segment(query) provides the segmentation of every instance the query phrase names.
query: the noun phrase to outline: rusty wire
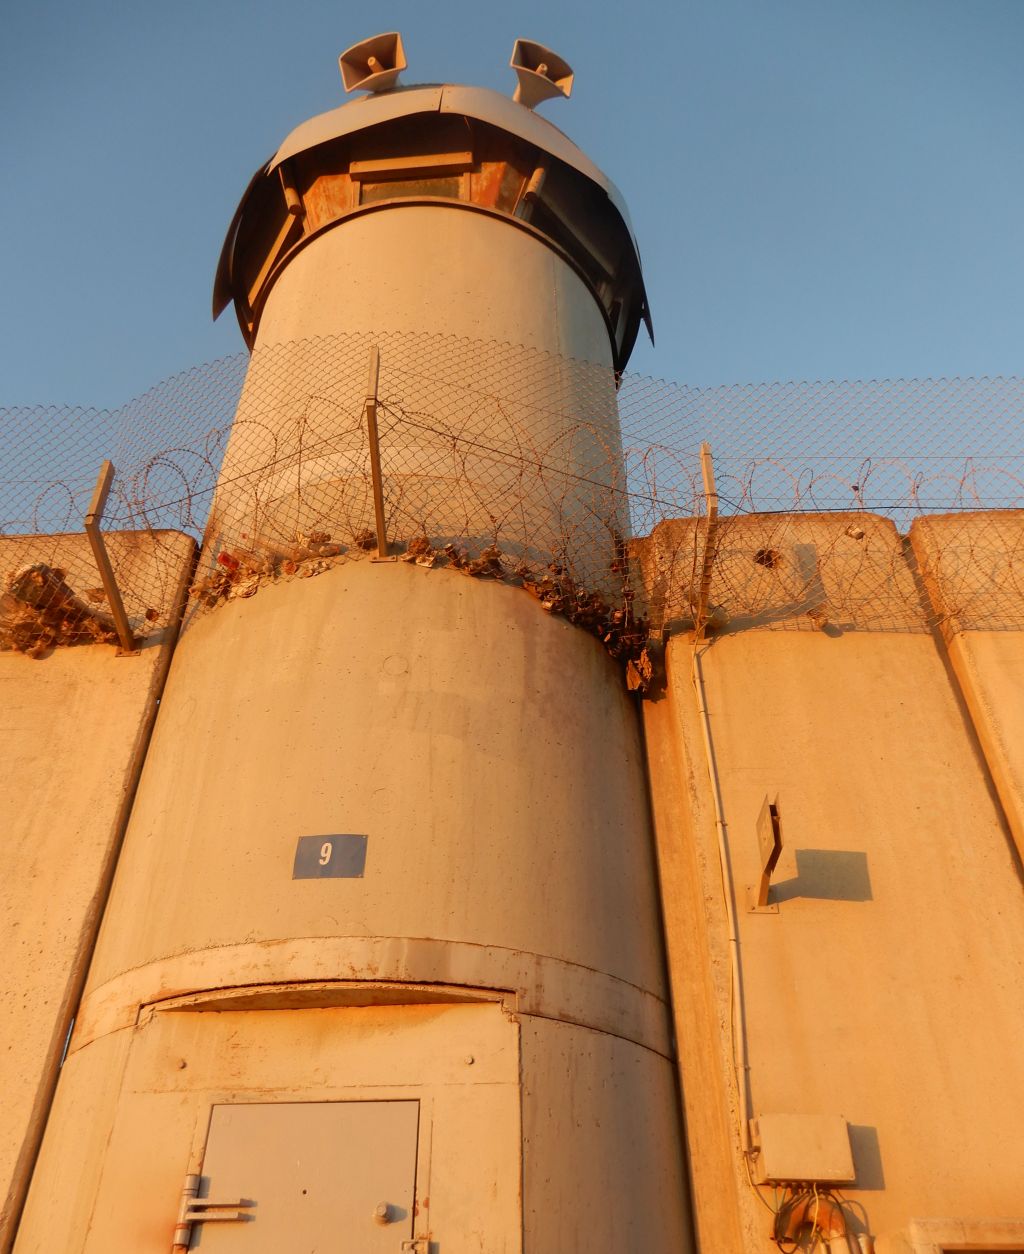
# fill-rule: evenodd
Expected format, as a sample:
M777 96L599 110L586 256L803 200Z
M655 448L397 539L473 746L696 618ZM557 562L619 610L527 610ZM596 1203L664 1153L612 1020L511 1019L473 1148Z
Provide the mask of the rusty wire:
M706 622L715 625L914 630L955 622L994 627L1019 626L1024 604L1024 532L1015 511L1024 508L1024 380L1013 378L769 384L700 388L614 373L606 367L505 344L427 334L363 333L263 347L176 375L117 410L45 407L0 410L6 459L0 485L0 545L3 549L0 645L42 652L56 644L110 638L108 609L88 547L76 542L100 463L108 456L117 470L104 521L113 566L134 632L141 637L166 625L180 554L172 533L185 532L203 546L191 602L195 614L279 579L316 573L376 551L376 541L365 405L368 350L377 345L381 361L377 415L388 543L404 560L522 584L546 607L596 632L613 653L631 657L648 627L692 622L705 546L712 545ZM707 529L699 450L705 440L713 453L721 517L712 534ZM123 539L132 532L147 536L147 561Z

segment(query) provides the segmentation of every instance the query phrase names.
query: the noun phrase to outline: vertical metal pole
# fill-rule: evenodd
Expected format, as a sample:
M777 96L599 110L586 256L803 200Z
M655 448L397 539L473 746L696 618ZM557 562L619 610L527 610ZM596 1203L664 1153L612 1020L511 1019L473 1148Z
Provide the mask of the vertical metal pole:
M718 497L715 484L713 462L710 445L708 442L702 442L700 450L701 468L703 484L709 518L713 519L717 518L718 508Z
M703 638L706 620L706 613L714 556L714 540L718 518L718 496L715 485L713 461L710 446L707 442L703 442L700 449L701 470L706 507L706 517L705 540L701 576L695 620L696 636L698 640Z
M380 558L388 558L389 550L386 534L382 478L377 420L379 369L380 360L378 347L373 346L370 351L369 372L365 408L369 446L378 556Z
M101 523L105 505L114 476L114 468L110 460L103 460L96 486L84 522L84 527L96 562L120 643L122 654L133 654L137 652L136 644L117 584L101 530Z

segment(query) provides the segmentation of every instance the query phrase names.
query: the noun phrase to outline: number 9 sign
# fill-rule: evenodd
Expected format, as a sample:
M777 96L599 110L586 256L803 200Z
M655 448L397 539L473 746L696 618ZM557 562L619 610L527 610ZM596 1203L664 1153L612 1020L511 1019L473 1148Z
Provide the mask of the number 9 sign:
M310 879L363 878L365 869L368 836L360 834L304 835L298 839L292 873L292 879Z

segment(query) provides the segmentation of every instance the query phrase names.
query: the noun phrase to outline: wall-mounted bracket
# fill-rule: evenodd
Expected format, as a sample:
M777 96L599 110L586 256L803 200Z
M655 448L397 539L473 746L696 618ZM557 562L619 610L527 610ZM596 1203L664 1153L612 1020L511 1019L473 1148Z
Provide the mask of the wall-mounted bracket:
M111 460L103 460L92 498L84 520L84 526L99 572L101 580L120 643L119 656L135 656L139 651L124 606L105 544L101 528L103 513L115 473Z
M778 913L778 904L769 904L768 900L771 878L782 851L783 843L778 794L772 802L766 794L759 813L756 826L762 871L758 885L748 887L748 913Z

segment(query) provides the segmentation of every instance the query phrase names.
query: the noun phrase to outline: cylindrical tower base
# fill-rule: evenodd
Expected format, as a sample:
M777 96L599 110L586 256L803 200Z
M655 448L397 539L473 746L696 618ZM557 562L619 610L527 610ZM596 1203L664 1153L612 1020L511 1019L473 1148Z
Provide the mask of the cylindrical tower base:
M371 1224L378 1201L392 1207L405 1239L435 1240L445 1251L502 1250L675 1251L689 1249L644 776L635 716L615 668L594 639L547 614L522 590L400 564L364 562L272 587L216 610L187 631L177 652L17 1251L166 1251L184 1178L199 1173L213 1195L254 1198L248 1221L203 1224L203 1250L227 1251L275 1232L278 1212L303 1216L301 1198L320 1198L312 1224ZM293 1200L262 1183L260 1161L297 1160ZM332 1169L352 1187L328 1189L311 1149L319 1139L348 1148ZM100 1176L74 1166L105 1157ZM592 1224L601 1204L615 1219Z

